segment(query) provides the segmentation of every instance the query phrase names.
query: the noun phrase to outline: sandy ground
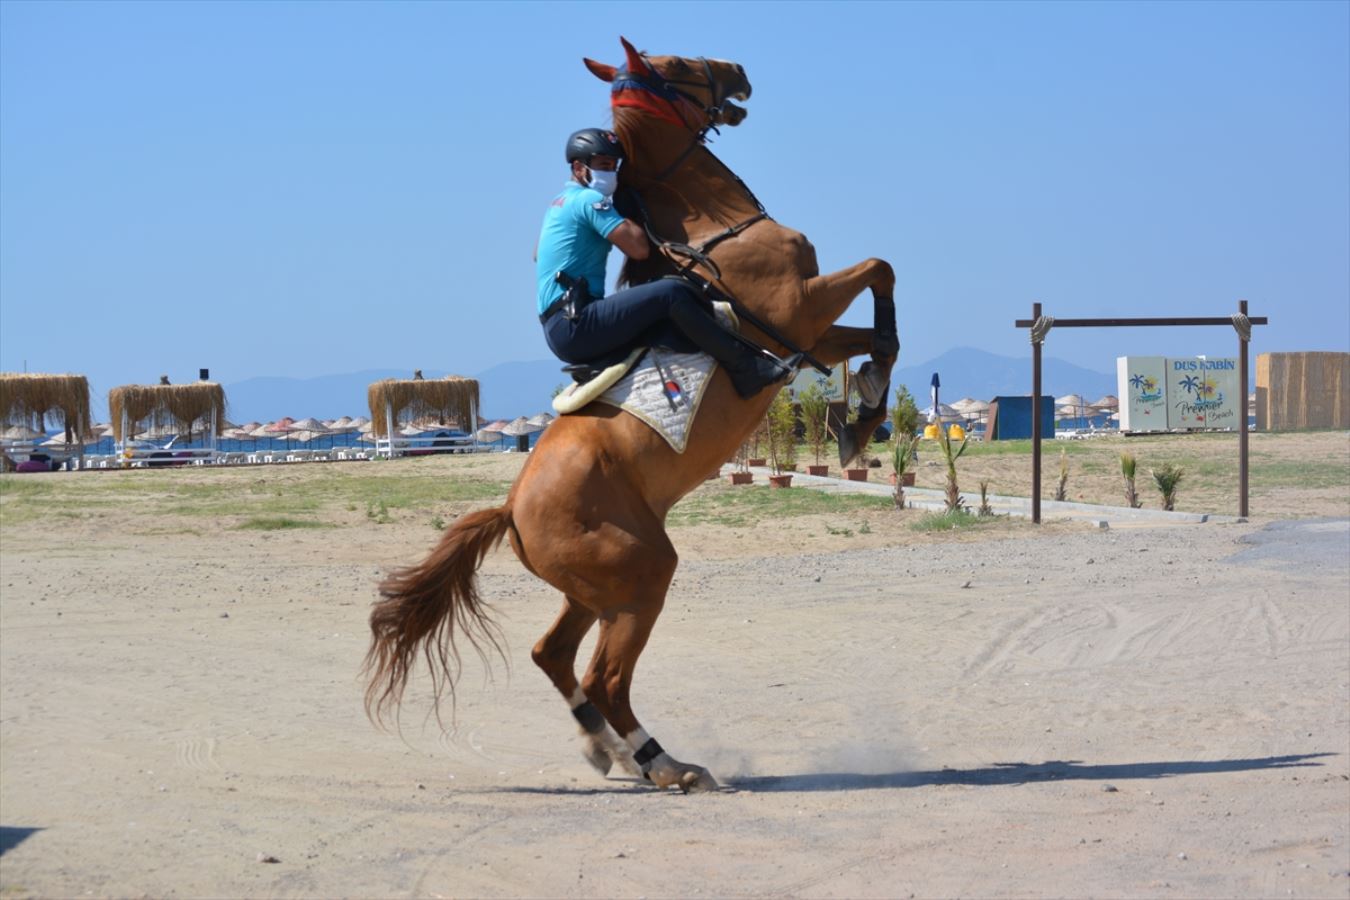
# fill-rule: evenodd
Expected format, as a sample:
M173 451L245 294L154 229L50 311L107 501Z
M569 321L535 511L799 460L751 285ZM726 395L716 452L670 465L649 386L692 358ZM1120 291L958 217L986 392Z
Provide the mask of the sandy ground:
M425 553L437 535L412 515L374 526L351 504L330 509L343 528L233 531L228 517L184 531L129 504L93 517L20 517L12 495L0 523L0 892L9 896L727 896L1350 897L1350 524L1344 517L1108 530L1008 523L970 534L918 534L883 516L862 531L823 526L859 516L812 515L748 528L696 523L672 530L683 563L636 680L635 704L644 724L675 756L709 766L728 789L691 797L595 775L580 757L566 707L529 662L529 647L555 614L559 599L503 549L485 562L482 588L500 610L511 667L467 668L450 730L429 721L425 679L412 684L401 735L377 732L364 718L357 675L377 573ZM261 479L301 497L318 466L277 472L150 472L85 475L106 480L157 479L167 493L187 479ZM362 472L428 472L454 478L462 461L440 459L366 467Z

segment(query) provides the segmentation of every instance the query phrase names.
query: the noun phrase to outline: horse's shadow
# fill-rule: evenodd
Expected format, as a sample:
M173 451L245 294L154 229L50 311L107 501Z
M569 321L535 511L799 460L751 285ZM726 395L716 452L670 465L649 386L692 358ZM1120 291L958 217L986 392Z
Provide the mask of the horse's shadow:
M984 786L1014 786L1037 782L1083 780L1104 782L1163 778L1177 776L1298 767L1321 766L1315 759L1337 755L1331 752L1257 758L1204 761L1187 760L1110 764L1085 764L1080 760L1053 760L1037 764L1021 763L998 763L987 767L867 774L841 772L770 776L755 776L729 779L728 784L738 789L762 792L792 791L797 792L834 791L951 785Z
M0 825L0 856L16 847L31 835L44 829L36 827L17 827Z
M1317 759L1338 755L1330 752L1267 757L1205 761L1187 760L1109 764L1085 764L1080 760L1053 760L1037 764L1014 762L975 768L907 771L873 774L833 772L731 777L722 782L728 790L757 792L808 792L908 788L949 785L987 786L1012 786L1051 781L1121 781L1231 772L1321 766ZM588 795L631 792L643 784L633 779L612 779L608 785L591 787L573 786L544 787L522 786L500 788L490 792L556 795Z

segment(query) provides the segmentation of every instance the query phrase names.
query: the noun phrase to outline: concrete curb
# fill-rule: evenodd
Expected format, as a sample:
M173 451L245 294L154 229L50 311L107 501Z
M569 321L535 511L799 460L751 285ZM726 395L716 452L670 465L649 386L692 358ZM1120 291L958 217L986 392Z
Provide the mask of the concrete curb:
M1140 525L1190 525L1210 523L1232 524L1246 522L1245 518L1207 514L1117 507L1061 501L1041 500L1042 520L1066 519L1085 522L1100 528ZM860 493L884 497L893 496L893 485L876 482L857 482L829 476L813 476L800 472L794 472L793 485L835 493ZM907 507L933 511L943 511L946 507L943 491L911 487L905 490ZM1032 514L1030 498L990 495L989 503L995 514L1030 519ZM770 467L756 467L749 470L758 476L757 483L767 483L767 476L774 473ZM979 495L963 492L962 496L968 508L975 510L979 504ZM720 476L728 476L736 467L727 463L720 471ZM876 469L877 477L888 477L882 469Z

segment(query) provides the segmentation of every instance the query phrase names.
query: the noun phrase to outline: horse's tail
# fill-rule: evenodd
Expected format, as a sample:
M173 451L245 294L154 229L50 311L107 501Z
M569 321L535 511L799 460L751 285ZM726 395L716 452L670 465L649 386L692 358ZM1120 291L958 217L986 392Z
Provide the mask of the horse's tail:
M370 619L372 640L363 669L368 678L365 700L367 715L380 725L399 705L419 649L428 663L437 710L443 693L448 689L452 695L462 664L455 643L456 631L466 636L486 665L488 645L502 654L500 634L477 590L476 572L486 554L501 541L513 523L510 505L464 515L452 524L435 550L420 564L394 572L380 584L381 599L374 606Z

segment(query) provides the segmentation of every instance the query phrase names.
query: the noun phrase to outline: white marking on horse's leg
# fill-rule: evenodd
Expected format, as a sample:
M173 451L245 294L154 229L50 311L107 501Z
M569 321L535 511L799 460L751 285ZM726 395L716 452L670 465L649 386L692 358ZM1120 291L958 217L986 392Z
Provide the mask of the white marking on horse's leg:
M579 686L568 698L569 707L578 724L583 743L583 755L601 775L607 775L615 763L625 773L635 777L641 774L633 760L632 754L609 726L597 709L590 702Z
M660 788L679 787L684 793L717 790L718 784L707 770L695 765L680 763L663 750L640 726L624 738L634 752L635 758L645 777Z
M644 744L651 739L649 734L643 728L639 727L624 738L633 752L640 750Z
M639 727L624 737L634 754L643 776L661 786L670 783L677 772L676 763L643 728Z

